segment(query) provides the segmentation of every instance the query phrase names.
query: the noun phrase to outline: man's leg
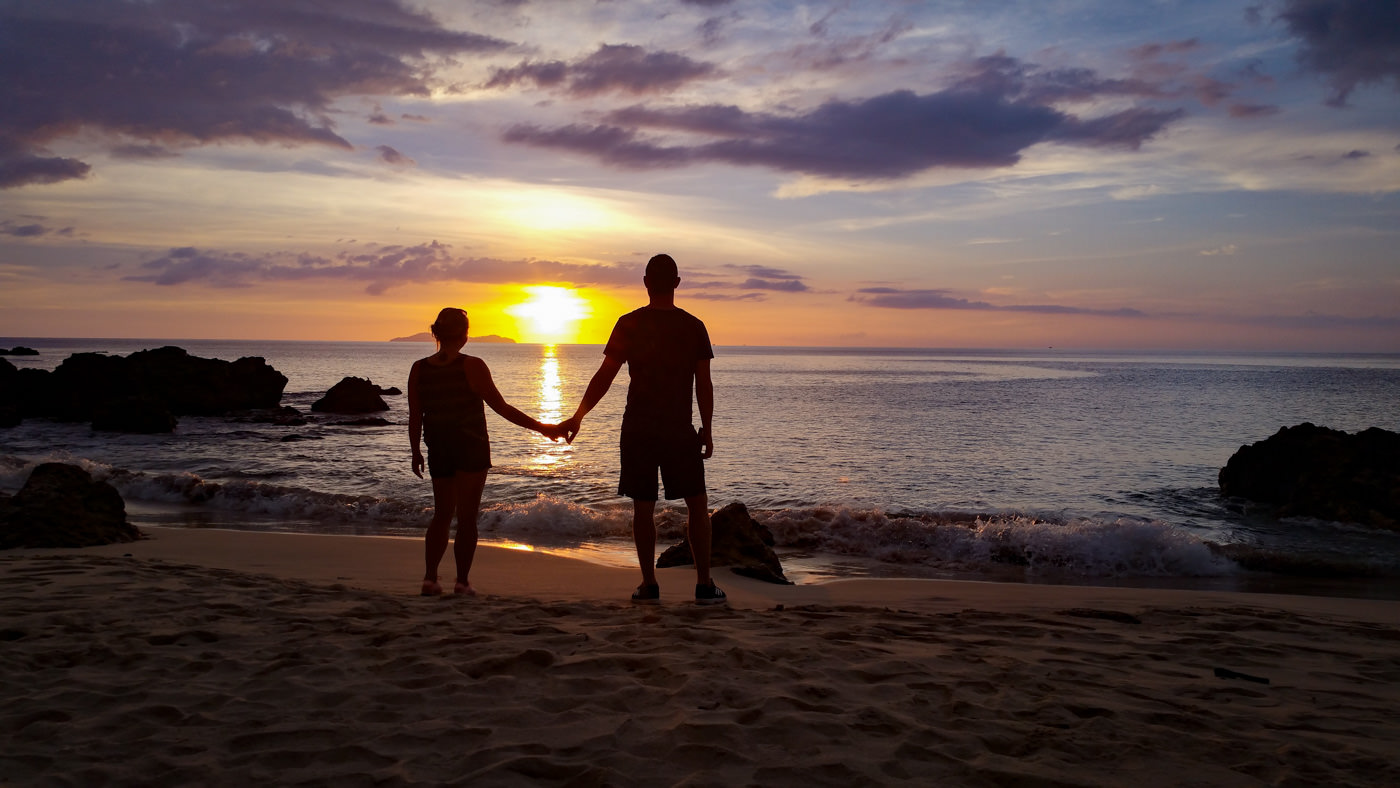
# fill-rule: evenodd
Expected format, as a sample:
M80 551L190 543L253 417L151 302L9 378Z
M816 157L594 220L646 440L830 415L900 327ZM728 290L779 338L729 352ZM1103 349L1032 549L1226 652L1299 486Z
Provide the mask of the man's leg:
M712 585L711 570L711 525L708 512L707 495L702 494L685 498L688 512L687 538L689 542L697 574L697 585Z
M633 523L634 541L643 578L643 585L656 585L655 562L656 527L654 520L655 501L634 500L634 518Z

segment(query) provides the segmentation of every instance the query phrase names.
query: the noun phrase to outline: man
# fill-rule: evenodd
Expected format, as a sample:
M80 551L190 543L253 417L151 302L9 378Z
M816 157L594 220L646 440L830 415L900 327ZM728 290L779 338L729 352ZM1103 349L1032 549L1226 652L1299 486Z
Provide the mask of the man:
M633 602L659 603L659 587L655 574L657 478L659 469L667 500L684 499L688 510L687 534L697 573L695 599L698 604L724 604L726 594L715 586L710 574L711 533L703 461L713 455L713 388L709 370L713 352L704 323L675 305L674 294L680 280L676 263L669 255L659 254L649 259L644 278L650 304L620 317L604 350L604 360L590 382L575 415L561 424L571 442L584 418L606 394L622 365L628 364L630 379L620 441L621 469L618 494L634 499L633 536L644 581L632 595ZM697 435L691 421L692 391L699 408L702 426Z

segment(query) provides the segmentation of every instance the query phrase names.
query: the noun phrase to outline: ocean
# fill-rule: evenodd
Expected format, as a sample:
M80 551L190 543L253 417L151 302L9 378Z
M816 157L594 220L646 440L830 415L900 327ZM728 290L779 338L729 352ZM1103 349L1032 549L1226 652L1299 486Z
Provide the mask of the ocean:
M706 465L711 507L739 501L774 532L789 577L802 584L852 576L952 578L1054 583L1115 584L1400 598L1400 534L1307 519L1274 520L1256 507L1220 498L1216 475L1236 449L1303 421L1352 432L1375 426L1400 432L1400 355L751 347L718 347L712 369L716 392L715 455ZM430 485L411 474L405 396L387 396L389 426L345 426L346 417L310 413L310 405L346 375L404 389L410 364L434 349L425 343L0 338L0 346L33 346L41 355L7 357L16 366L52 369L74 352L121 354L170 344L213 359L260 356L289 379L282 402L307 414L303 426L260 424L238 417L181 417L173 435L95 433L88 425L33 419L0 432L0 491L16 492L36 463L75 462L118 487L135 524L420 537L432 505ZM489 414L493 459L480 521L483 541L572 555L600 563L636 566L630 540L630 503L616 495L617 437L627 382L623 372L573 444L554 443ZM601 357L600 345L467 344L466 352L484 358L507 401L545 422L570 416ZM682 537L683 509L662 505L661 548ZM1263 569L1245 570L1210 547L1238 545L1258 556ZM1314 568L1305 578L1284 570L1302 562Z

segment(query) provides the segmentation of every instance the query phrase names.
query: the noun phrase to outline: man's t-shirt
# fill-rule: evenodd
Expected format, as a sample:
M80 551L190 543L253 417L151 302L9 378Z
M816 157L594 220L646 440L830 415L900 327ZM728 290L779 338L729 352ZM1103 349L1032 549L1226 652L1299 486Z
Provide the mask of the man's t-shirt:
M678 308L671 309L644 307L620 317L605 348L605 355L628 365L630 378L622 430L663 433L691 427L695 367L698 361L715 357L703 321Z

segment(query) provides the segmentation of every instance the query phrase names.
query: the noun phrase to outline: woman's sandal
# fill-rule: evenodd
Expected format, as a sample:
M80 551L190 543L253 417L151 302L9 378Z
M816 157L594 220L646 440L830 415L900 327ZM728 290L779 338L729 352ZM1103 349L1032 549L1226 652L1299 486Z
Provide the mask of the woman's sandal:
M420 595L425 597L442 595L443 590L439 582L435 579L429 580L425 579L422 583Z

